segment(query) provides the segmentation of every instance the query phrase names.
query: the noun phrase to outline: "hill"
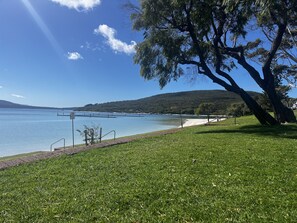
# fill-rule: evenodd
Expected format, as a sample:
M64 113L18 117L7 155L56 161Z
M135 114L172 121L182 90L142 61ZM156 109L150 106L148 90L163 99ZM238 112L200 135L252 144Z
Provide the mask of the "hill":
M199 106L200 103L213 103L216 105L217 109L216 113L223 114L229 106L233 103L239 103L243 102L241 98L237 95L231 92L226 91L222 90L199 90L197 91L192 91L173 93L162 94L140 99L136 100L103 103L101 104L89 104L76 110L83 111L89 111L112 112L139 113L159 113L164 114L175 113L193 114L195 109ZM261 93L252 92L248 92L254 97L259 96Z
M49 107L35 106L19 104L11 102L4 100L0 100L0 108L7 108L24 109L61 109L63 108ZM77 108L75 107L70 107L72 108L68 107L70 108L64 108L62 109L66 109L73 110Z
M0 108L41 108L39 107L32 106L26 105L25 105L14 103L8 101L2 100L0 100Z

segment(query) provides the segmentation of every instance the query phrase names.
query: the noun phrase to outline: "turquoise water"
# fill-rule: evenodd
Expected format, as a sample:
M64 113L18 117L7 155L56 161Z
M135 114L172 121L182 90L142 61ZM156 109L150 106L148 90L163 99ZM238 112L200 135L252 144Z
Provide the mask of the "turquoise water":
M66 146L72 145L72 124L69 116L57 116L57 110L29 109L0 109L0 157L37 151L49 151L52 143L62 138L66 138ZM74 134L75 144L83 144L82 138L77 129L84 130L84 125L91 127L102 127L103 131L103 135L111 130L115 130L117 137L125 136L167 129L174 128L180 125L180 120L179 116L161 115L147 115L140 117L118 116L114 118L75 117L74 121ZM64 146L62 141L54 145L54 147L60 147ZM104 139L113 138L112 134Z

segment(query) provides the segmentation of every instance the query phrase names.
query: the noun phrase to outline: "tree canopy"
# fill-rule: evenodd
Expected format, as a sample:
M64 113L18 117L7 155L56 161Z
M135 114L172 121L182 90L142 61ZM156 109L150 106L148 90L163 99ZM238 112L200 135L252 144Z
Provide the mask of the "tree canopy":
M134 59L141 67L141 75L147 79L158 79L161 87L185 74L185 66L195 66L199 74L203 74L227 90L240 95L249 108L262 124L274 125L280 122L289 122L297 121L292 111L283 105L277 93L275 79L282 74L288 73L289 63L284 62L284 58L277 57L281 53L285 54L285 50L291 49L288 43L288 27L295 31L297 14L297 1L260 0L256 1L230 0L141 0L139 8L134 7L134 12L131 17L134 22L134 29L138 30L143 32L143 41L137 45L137 51ZM236 75L240 76L243 69L248 73L251 77L268 96L275 114L275 119L261 107L234 79L232 73L237 72Z

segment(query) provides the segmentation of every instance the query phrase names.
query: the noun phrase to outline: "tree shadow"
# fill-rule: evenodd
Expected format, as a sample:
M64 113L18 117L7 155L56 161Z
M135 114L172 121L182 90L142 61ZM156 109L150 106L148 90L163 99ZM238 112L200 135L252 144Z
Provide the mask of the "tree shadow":
M267 136L280 138L297 139L297 125L289 125L271 126L251 125L247 125L249 126L244 126L234 129L218 129L205 131L201 131L194 133L197 134L211 134L230 133L230 134L234 133L238 133Z

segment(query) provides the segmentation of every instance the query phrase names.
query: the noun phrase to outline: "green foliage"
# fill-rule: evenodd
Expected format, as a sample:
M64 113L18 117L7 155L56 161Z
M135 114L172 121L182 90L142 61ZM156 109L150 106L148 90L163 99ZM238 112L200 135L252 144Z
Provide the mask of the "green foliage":
M211 103L201 103L197 109L195 110L195 114L200 115L209 115L213 114L216 110L215 104Z
M261 107L267 111L272 112L273 110L272 106L267 95L268 94L262 93L264 94L261 94L256 98L257 102L261 105Z
M260 0L256 1L249 1L253 4L254 10L257 14L256 15L259 26L262 28L262 31L267 38L261 42L267 41L273 43L277 35L278 29L275 27L280 24L286 24L286 29L284 33L283 32L282 42L277 52L272 65L273 72L276 78L280 78L285 81L287 85L296 85L297 77L296 69L297 67L297 56L296 52L297 46L297 5L296 1L287 1L265 0ZM261 47L257 55L263 57L264 60L269 53L269 49Z
M297 152L296 147L297 125L290 125L275 127L262 127L256 124L257 120L253 117L238 118L239 126L234 126L231 119L218 125L202 126L184 129L175 134L139 140L131 143L86 152L70 156L64 156L0 171L1 186L0 191L0 222L228 222L295 222L297 214L297 189L296 166Z
M184 69L188 66L195 66L198 73L204 75L227 90L239 94L262 124L276 125L280 122L292 122L297 121L291 111L287 109L276 95L275 79L282 78L284 73L293 75L284 65L281 70L279 66L285 64L292 69L288 62L282 63L284 58L292 58L288 54L288 49L293 46L286 39L288 27L296 27L297 10L296 1L261 0L257 1L221 0L198 0L194 1L190 0L145 0L140 2L140 8L134 11L131 17L134 23L134 29L143 32L143 41L137 45L134 61L141 66L141 75L147 80L157 79L162 88L172 80L176 81L180 76L185 75ZM265 93L266 92L276 115L277 120L272 117L255 102L248 95L239 85L231 72L238 67L243 68ZM285 49L284 57L279 56L279 51ZM261 66L254 66L255 62Z
M213 66L217 63L212 41L210 37L213 33L212 28L212 24L221 19L227 19L229 22L227 28L231 39L246 35L245 26L248 20L247 14L239 10L240 6L234 4L231 9L225 6L222 1L190 1L186 0L182 1L173 1L167 0L159 1L151 0L141 1L141 9L136 11L131 17L134 22L134 29L143 31L144 37L144 41L138 44L137 48L137 52L134 59L136 63L141 65L141 75L147 79L158 79L161 87L163 87L172 80L176 80L185 73L181 65L186 64L199 66L199 61L196 60L197 56L205 58L206 62ZM221 65L229 71L236 67L233 61L230 62L226 54L222 58L225 63Z
M94 144L98 142L100 137L100 126L94 126L90 127L86 125L84 125L84 130L77 130L83 138L83 141L85 141L85 144L87 145L91 144L90 145Z
M236 104L231 104L231 105L228 109L228 113L226 114L236 117L240 117L246 115L250 115L251 113L247 107L244 103L238 103Z

